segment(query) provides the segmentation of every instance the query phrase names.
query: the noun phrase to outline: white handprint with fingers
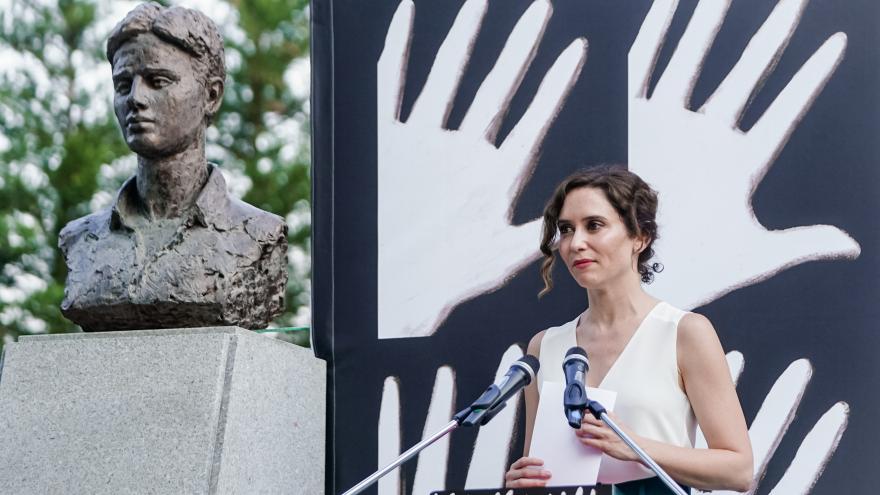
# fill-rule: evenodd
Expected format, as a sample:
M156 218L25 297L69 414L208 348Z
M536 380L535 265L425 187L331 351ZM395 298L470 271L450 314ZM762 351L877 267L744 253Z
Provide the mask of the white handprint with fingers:
M700 1L675 52L649 98L648 83L676 7L676 0L658 0L653 4L630 51L628 60L629 124L629 167L660 192L658 257L666 269L647 290L682 308L693 308L712 301L736 289L767 278L788 267L811 260L840 257L853 258L860 254L860 245L839 228L826 225L801 226L778 231L766 230L755 216L751 206L752 195L772 163L843 57L847 37L841 32L829 38L798 71L759 120L747 133L737 127L749 100L782 53L801 16L807 0L781 0L747 46L739 60L707 102L696 112L687 108L704 60L724 19L731 0Z
M749 435L753 449L755 478L748 495L756 492L772 457L793 420L812 375L812 366L807 359L799 359L790 364L771 388L749 429ZM817 481L835 450L847 426L849 407L845 402L838 402L831 407L816 423L801 443L794 458L782 478L769 493L778 495L800 495L809 493ZM744 361L741 353L734 351L726 355L732 379L736 382L743 369ZM699 429L695 448L706 448L706 441ZM733 495L740 492L714 491L710 493L721 495ZM693 495L708 493L693 489Z
M411 0L402 0L393 18L377 68L378 184L378 338L420 337L432 334L456 304L494 288L537 257L540 226L538 219L523 225L511 225L512 204L530 175L540 143L580 72L586 56L586 41L575 40L561 53L547 73L527 111L499 147L493 142L510 101L532 60L552 10L548 0L536 0L520 18L495 65L481 85L459 129L446 129L446 120L487 7L487 0L466 0L440 48L426 82L406 122L399 120L414 10Z
M793 131L837 67L844 54L846 36L839 32L827 40L802 66L754 126L746 133L737 127L748 102L781 55L806 8L807 0L781 0L748 44L737 63L704 105L697 112L689 109L690 98L704 60L725 17L731 0L700 1L669 63L649 98L648 84L677 5L675 0L654 1L628 56L629 131L629 167L660 192L661 199L658 220L662 237L657 244L658 257L665 265L664 273L648 288L652 293L681 307L692 308L710 302L734 290L769 277L790 266L812 260L839 257L856 258L860 253L859 244L843 231L833 226L815 225L770 232L761 225L750 206L753 193ZM786 370L766 398L750 430L755 456L756 487L789 425L812 373L808 361L799 359ZM820 475L845 429L848 406L840 402L827 411L803 441L801 448L773 493L807 493ZM734 352L728 357L734 379L742 368L742 356Z
M511 438L516 426L517 407L519 403L518 394L507 401L509 406L492 419L491 423L481 427L474 448L465 488L483 488L503 485L504 474L507 469L506 462L512 443ZM384 382L378 429L378 466L387 465L401 453L400 439L401 415L398 378L388 377ZM445 486L446 470L449 448L449 438L445 437L430 446L419 455L412 493L427 493ZM455 399L455 376L448 367L441 367L437 372L431 401L422 437L427 438L443 428L452 416ZM403 495L399 470L394 470L379 481L378 495ZM495 383L501 379L513 363L523 355L520 347L513 345L504 352L496 372Z

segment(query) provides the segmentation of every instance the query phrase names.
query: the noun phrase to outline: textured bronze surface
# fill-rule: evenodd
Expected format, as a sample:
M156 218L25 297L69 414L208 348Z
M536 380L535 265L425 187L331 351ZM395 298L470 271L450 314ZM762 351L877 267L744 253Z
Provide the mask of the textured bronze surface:
M224 325L261 328L283 310L287 273L287 228L281 217L261 210L228 195L221 171L205 159L205 130L222 102L225 76L222 40L215 24L198 11L178 7L164 8L154 4L142 4L129 13L110 35L106 51L113 70L115 112L128 147L138 155L138 173L124 184L110 207L67 224L60 234L59 245L69 268L62 313L88 331L170 328Z

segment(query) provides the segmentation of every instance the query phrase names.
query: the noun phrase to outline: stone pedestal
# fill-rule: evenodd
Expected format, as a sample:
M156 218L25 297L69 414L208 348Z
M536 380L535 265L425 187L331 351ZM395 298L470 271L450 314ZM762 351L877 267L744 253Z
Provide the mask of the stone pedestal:
M170 494L322 494L324 487L325 401L325 363L315 358L310 350L235 327L206 328L31 336L6 346L0 369L0 494L110 494L133 493Z

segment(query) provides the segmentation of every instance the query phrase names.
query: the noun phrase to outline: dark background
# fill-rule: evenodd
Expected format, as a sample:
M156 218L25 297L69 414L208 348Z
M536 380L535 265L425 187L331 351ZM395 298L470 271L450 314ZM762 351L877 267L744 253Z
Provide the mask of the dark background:
M807 262L696 309L713 320L726 350L740 350L746 358L738 390L749 424L775 380L792 361L806 357L812 362L814 373L796 417L771 462L757 493L768 493L784 473L806 433L833 403L845 400L851 407L848 429L812 493L870 493L877 461L879 402L874 395L879 374L876 294L880 272L878 225L878 104L880 45L877 27L880 5L873 1L813 0L783 56L746 113L741 127L748 130L811 54L831 35L842 30L849 38L844 59L759 186L753 200L755 215L768 230L821 223L840 227L861 243L862 255L854 260ZM329 360L328 493L340 493L376 470L377 426L383 380L392 374L401 378L402 449L420 441L437 367L448 363L457 373L456 408L465 407L491 382L503 351L514 342L524 346L536 331L567 321L585 308L585 294L563 271L556 272L554 292L539 301L535 295L542 286L536 261L499 289L459 305L432 337L378 341L376 327L376 65L397 1L314 0L313 7L314 243L314 343L317 354ZM522 114L555 57L577 36L590 40L585 68L545 140L535 173L515 207L516 224L536 218L555 184L578 167L627 160L626 55L651 2L647 1L557 0L541 45L498 136L501 141ZM699 107L735 63L746 44L776 4L768 0L736 0L731 7L695 89L691 108ZM455 128L529 0L491 1L448 126ZM436 53L462 3L458 1L417 1L403 112L404 119L425 81ZM461 429L452 435L447 487L463 487L476 432ZM694 9L696 0L681 0L654 77L661 74ZM416 462L403 466L407 494L411 489ZM513 454L518 457L522 442L520 433Z

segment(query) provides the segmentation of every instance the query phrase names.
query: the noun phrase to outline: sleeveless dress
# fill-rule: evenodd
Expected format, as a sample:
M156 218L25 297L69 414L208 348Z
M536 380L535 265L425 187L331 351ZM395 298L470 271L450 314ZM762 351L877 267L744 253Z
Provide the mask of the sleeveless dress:
M680 447L693 447L696 433L696 419L688 399L681 387L681 379L677 362L677 330L679 322L686 312L660 301L644 318L598 387L615 391L617 396L613 412L634 434ZM547 329L541 343L539 360L541 365L538 374L538 386L539 392L544 380L565 383L562 364L566 351L577 345L576 328L581 316L563 325ZM645 479L615 484L614 494L639 495L668 494L670 490L649 470L641 466ZM603 475L600 469L599 483L603 483ZM589 357L591 349L585 349Z

